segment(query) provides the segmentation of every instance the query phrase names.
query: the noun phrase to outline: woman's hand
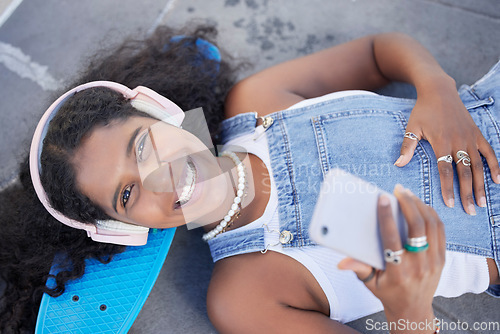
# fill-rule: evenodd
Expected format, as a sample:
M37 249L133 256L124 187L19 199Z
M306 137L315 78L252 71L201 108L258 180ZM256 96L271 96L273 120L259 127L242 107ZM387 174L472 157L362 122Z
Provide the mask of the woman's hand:
M414 333L434 333L434 326L422 327L426 324L432 324L434 317L432 307L432 300L440 278L445 258L445 242L444 227L436 213L431 207L427 206L415 196L398 185L394 192L399 201L400 206L408 224L408 238L415 238L427 236L428 250L417 252L402 251L399 264L387 262L385 271L378 270L374 272L373 278L369 279L372 272L372 267L347 257L338 264L339 269L346 269L353 270L361 280L366 280L365 285L383 304L388 322L393 322L397 324L417 324L412 326L420 326ZM383 195L379 197L378 216L384 249L395 251L402 250L403 246L390 207L389 199ZM404 332L408 334L409 330L402 325L392 333Z
M449 77L437 76L430 79L425 85L421 85L418 94L418 98L409 120L406 131L414 134L420 139L425 139L431 144L437 158L449 155L455 160L459 180L461 201L464 209L469 215L475 215L474 196L478 206L485 207L486 203L483 174L483 164L481 155L485 157L491 172L491 176L494 182L500 183L500 170L498 161L493 150L476 125L460 99L455 87L455 81ZM445 203L448 207L454 207L453 174L452 162L440 161L437 166L440 174L442 195ZM404 138L401 150L401 155L396 162L395 166L404 167L411 159L419 141L409 138ZM457 155L458 150L467 152L470 158L470 165L463 159L460 163Z

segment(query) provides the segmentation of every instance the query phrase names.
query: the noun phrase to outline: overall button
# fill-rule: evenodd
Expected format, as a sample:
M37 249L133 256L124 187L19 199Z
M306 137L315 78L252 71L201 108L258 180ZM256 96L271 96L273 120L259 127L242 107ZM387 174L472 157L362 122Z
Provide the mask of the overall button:
M262 127L260 127L260 126L256 128L255 133L253 139L254 141L258 140L265 131L273 124L274 120L272 117L268 116L266 117L257 117L257 119L262 121Z
M279 240L281 244L286 244L292 241L293 239L293 234L289 231L286 230L280 233L280 235Z
M263 120L263 124L262 124L264 128L265 129L266 129L273 124L274 121L273 118L268 116L269 117L265 117L261 120Z

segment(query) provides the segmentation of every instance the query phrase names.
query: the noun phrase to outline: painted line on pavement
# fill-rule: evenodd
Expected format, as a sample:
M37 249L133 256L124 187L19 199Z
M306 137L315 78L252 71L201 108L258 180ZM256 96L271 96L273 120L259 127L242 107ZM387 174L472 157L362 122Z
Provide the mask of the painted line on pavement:
M152 25L148 30L146 34L148 36L152 34L155 30L162 22L165 17L172 8L176 0L168 0L165 6Z
M0 16L0 27L2 26L13 13L17 7L21 4L23 0L12 0L10 4L8 5Z
M23 53L21 49L0 41L0 64L3 64L6 68L20 76L20 77L29 79L36 83L44 90L57 90L62 86L62 82L54 78L48 71L48 67L39 64L35 62L31 61L31 57Z

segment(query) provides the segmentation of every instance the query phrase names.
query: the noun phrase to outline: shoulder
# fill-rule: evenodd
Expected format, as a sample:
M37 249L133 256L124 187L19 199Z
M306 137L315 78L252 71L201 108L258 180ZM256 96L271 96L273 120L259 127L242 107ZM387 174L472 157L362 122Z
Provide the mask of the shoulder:
M238 114L248 112L255 111L261 117L276 111L285 109L298 102L304 100L304 98L285 89L285 87L278 85L272 80L272 76L259 73L243 80L237 83L229 92L225 102L225 114L226 118L232 117Z
M207 294L207 311L210 319L219 332L223 333L230 332L236 332L241 333L247 328L251 328L253 323L258 320L261 323L266 321L265 314L260 314L259 304L264 301L269 302L273 295L269 289L269 285L265 285L260 275L260 269L256 258L257 254L245 254L228 258L218 261L215 265Z
M207 295L207 310L210 319L220 333L248 333L279 332L284 330L287 325L291 327L288 332L293 333L300 327L296 322L297 317L302 318L301 327L313 322L328 327L334 325L328 316L328 304L321 290L315 281L311 281L312 275L300 263L285 255L273 252L269 252L264 255L257 253L245 254L231 257L218 261L215 265ZM284 328L283 321L288 322Z

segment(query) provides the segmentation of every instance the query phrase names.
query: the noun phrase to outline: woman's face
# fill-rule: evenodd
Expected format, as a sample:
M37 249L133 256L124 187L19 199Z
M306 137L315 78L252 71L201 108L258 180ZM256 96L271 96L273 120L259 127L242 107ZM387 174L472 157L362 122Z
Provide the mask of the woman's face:
M110 216L121 221L154 228L165 228L179 226L187 222L193 222L199 225L211 223L223 216L223 207L227 210L226 200L231 198L232 185L227 174L222 173L216 159L203 143L192 134L174 126L146 117L131 117L125 120L116 120L108 125L96 128L82 142L73 159L79 189Z

